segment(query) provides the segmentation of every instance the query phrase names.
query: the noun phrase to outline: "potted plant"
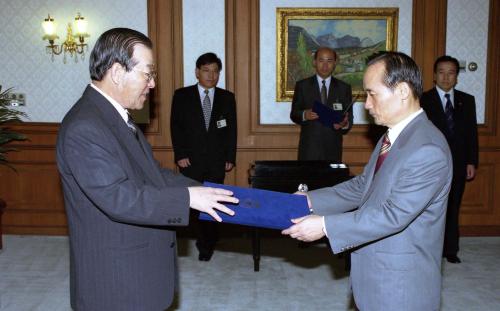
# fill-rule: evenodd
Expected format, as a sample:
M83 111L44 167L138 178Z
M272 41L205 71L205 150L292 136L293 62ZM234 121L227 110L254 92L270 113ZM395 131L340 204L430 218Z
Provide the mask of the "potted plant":
M0 164L9 165L6 158L6 153L16 149L3 147L6 143L16 140L26 140L26 137L22 134L11 131L9 129L6 125L6 123L11 122L22 122L21 117L25 117L27 116L24 112L13 109L9 106L10 101L9 99L12 88L7 89L3 92L0 84Z

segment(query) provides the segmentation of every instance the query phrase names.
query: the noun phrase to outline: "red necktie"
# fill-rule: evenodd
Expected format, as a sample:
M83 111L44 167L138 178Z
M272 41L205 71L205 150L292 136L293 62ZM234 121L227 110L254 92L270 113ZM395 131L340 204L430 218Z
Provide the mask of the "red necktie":
M388 136L388 132L386 132L383 139L382 144L377 161L375 169L375 175L379 169L382 165L389 152L391 145L391 143Z

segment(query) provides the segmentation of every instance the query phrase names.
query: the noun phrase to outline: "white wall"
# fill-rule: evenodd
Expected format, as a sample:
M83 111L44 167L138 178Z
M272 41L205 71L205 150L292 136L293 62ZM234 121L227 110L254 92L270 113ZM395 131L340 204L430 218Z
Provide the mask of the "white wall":
M450 55L456 58L460 61L466 61L466 70L460 72L458 78L458 83L456 88L475 96L478 123L484 123L485 115L486 70L487 60L488 27L489 5L489 0L448 0L446 47L446 54ZM467 65L471 62L475 62L478 66L477 71L469 71Z
M195 75L195 63L198 57L207 52L214 52L221 59L223 67L219 80L218 86L224 89L225 85L225 0L183 0L183 48L184 84L185 86L197 83Z
M88 66L88 57L95 41L102 32L114 27L126 27L147 33L147 0L86 0L76 1L54 0L0 0L0 72L0 84L4 87L15 87L15 92L26 93L26 107L22 108L29 114L29 121L38 122L60 122L65 114L81 95L85 87L90 81ZM42 40L43 34L41 23L49 12L55 19L58 25L57 32L60 38L57 43L61 43L65 39L67 23L74 20L78 11L88 20L89 44L89 50L84 60L76 63L69 59L66 65L62 63L62 55L56 56L54 63L44 50L48 42Z

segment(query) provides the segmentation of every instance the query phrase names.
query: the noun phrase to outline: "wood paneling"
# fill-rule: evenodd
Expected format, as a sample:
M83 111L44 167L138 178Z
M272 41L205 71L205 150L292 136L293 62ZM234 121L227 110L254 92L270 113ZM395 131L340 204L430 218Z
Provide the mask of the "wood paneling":
M248 171L252 162L256 160L284 160L296 158L299 128L293 125L260 125L259 120L259 84L259 0L226 0L226 49L225 72L227 88L236 93L238 120L238 142L237 167L227 176L226 183L248 186ZM67 234L60 183L55 162L55 143L59 124L27 123L12 126L30 137L30 141L14 144L20 151L9 154L9 158L17 169L17 173L6 167L0 167L0 195L8 205L3 218L4 232L24 234ZM485 124L480 127L480 167L476 178L467 184L462 206L461 221L462 234L474 235L481 234L500 235L500 159L500 138L497 131L498 110L495 103L500 94L498 86L500 67L500 19L494 18L500 14L500 1L490 1L490 8L486 112ZM149 35L155 44L155 55L159 76L151 101L151 124L144 128L147 138L153 146L155 155L163 166L174 168L169 126L171 98L174 90L183 85L182 16L182 0L148 0L148 19ZM435 58L445 53L447 0L413 0L412 55L422 69L425 89L432 87L432 66ZM343 160L350 166L352 174L359 174L370 156L374 142L381 134L379 127L368 125L358 125L353 128L344 141Z

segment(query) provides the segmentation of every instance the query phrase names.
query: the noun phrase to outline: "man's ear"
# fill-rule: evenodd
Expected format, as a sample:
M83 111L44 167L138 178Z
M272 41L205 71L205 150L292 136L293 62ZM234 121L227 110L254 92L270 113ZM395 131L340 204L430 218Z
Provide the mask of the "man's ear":
M407 82L401 82L396 86L396 90L397 94L402 98L400 99L407 100L411 95L411 89Z
M115 62L109 70L111 79L113 83L113 84L117 85L120 84L123 79L124 75L126 71L124 67L120 64Z

